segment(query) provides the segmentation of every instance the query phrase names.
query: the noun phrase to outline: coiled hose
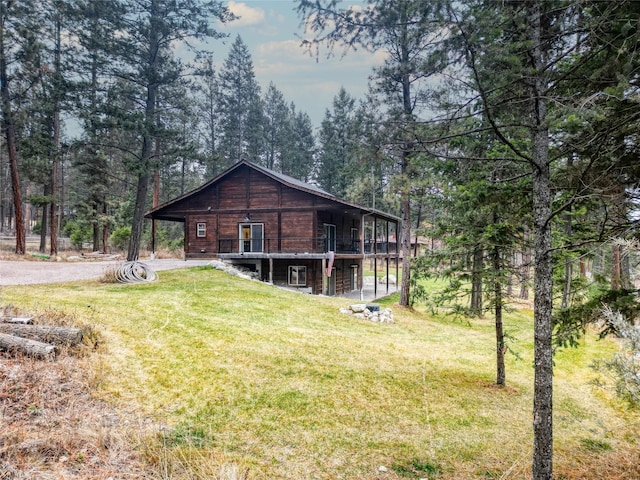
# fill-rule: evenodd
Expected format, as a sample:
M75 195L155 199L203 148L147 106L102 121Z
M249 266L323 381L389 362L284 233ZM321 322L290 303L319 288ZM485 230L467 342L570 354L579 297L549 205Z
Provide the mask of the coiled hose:
M157 279L157 274L149 267L145 263L137 261L131 261L123 263L116 268L115 275L116 280L121 283L129 283L150 282Z

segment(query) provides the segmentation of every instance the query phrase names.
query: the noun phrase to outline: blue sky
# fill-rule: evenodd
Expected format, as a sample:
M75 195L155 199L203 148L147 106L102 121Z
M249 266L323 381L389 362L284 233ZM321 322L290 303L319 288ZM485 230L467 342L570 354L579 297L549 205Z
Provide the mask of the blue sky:
M342 85L349 94L357 98L362 98L368 89L368 78L374 65L379 65L382 61L382 57L360 49L355 52L351 51L345 56L341 55L342 51L337 51L335 57L328 59L322 53L319 58L311 57L300 45L300 38L304 33L295 9L296 2L292 0L245 0L228 2L229 9L237 15L239 19L225 26L220 26L220 31L231 34L224 44L217 42L213 45L215 58L220 66L228 54L229 48L238 33L251 52L256 77L264 92L271 81L282 92L288 102L294 102L298 110L308 113L315 127L319 126L327 109L331 109L333 99Z

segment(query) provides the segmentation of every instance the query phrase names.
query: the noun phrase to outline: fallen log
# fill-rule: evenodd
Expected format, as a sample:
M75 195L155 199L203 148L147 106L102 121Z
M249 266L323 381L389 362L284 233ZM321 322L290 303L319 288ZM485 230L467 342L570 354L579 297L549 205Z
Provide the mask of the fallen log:
M58 345L62 345L75 346L81 343L83 335L81 330L76 328L61 327L55 326L32 325L12 324L7 323L5 324L0 324L0 333L2 333Z
M0 350L4 350L10 352L15 351L23 353L30 356L42 358L50 358L56 355L56 347L52 345L34 340L24 338L6 334L0 332Z
M23 324L31 324L32 322L32 317L14 317L4 316L0 318L0 322L2 323Z

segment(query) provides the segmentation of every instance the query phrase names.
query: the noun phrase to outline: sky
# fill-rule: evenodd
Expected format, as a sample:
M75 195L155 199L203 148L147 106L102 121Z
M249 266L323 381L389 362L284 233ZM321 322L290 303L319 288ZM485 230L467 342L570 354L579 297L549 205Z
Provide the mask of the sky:
M294 102L298 111L306 112L310 117L314 127L319 127L327 109L332 110L333 99L342 87L352 96L358 99L363 98L368 89L368 78L374 66L381 64L382 55L369 53L361 49L349 52L343 57L341 49L333 58L327 59L324 53L317 58L304 50L300 45L304 32L295 9L295 0L245 0L228 2L229 9L240 18L226 25L219 25L219 31L230 34L223 45L219 40L212 45L214 57L219 68L227 57L230 47L237 35L241 36L252 57L256 78L264 93L271 81L283 93L287 102Z

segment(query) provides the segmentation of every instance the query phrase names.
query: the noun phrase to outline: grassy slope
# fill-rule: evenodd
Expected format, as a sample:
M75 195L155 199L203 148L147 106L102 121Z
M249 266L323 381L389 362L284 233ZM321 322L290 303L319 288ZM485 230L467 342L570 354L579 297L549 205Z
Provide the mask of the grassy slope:
M233 477L233 472L244 472L248 478L374 478L387 479L398 478L522 478L529 469L531 447L532 361L531 311L511 313L506 323L509 334L518 339L512 346L522 357L507 356L507 389L494 388L494 331L490 320L459 323L393 307L397 323L390 325L374 324L339 314L337 308L349 304L345 299L313 297L280 290L265 284L241 280L207 268L162 272L156 283L141 285L108 285L95 282L3 288L1 301L32 310L54 309L69 312L93 324L102 332L105 347L95 359L101 373L101 391L124 408L166 425L161 448L156 437L144 440L142 447L164 476L199 478ZM597 469L606 466L607 478L637 478L638 448L632 423L638 418L587 384L593 374L588 366L593 359L612 354L616 344L588 337L583 348L559 353L556 359L556 473L567 478L603 478Z

